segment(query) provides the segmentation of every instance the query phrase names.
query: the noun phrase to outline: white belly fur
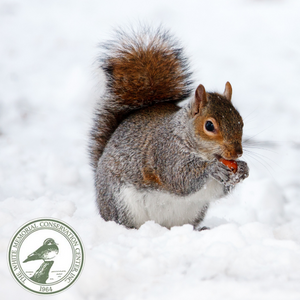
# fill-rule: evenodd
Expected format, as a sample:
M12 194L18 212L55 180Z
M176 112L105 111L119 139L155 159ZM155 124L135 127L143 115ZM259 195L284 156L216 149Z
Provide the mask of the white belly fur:
M156 191L139 191L132 185L123 187L120 192L120 206L125 206L133 218L134 224L137 228L147 221L152 220L159 224L168 228L185 224L191 224L197 217L205 205L210 202L219 198L223 195L223 186L213 179L209 179L206 185L200 191L188 196L178 196L170 194L166 192Z

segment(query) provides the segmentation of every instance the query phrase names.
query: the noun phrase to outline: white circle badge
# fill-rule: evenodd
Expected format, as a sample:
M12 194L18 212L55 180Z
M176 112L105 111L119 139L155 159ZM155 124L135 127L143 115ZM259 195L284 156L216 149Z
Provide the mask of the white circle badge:
M43 218L30 221L22 226L14 235L9 245L8 255L9 267L15 279L25 288L33 292L40 294L52 294L60 292L72 285L78 277L82 270L84 259L84 251L81 240L75 231L68 225L62 221L50 218Z

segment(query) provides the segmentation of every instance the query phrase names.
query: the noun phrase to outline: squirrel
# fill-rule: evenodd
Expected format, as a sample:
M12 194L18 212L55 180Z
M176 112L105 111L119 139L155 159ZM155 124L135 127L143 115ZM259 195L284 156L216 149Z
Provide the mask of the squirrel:
M102 218L107 221L114 221L128 228L138 228L149 219L168 228L185 224L190 224L200 231L200 225L211 202L228 194L236 184L248 177L249 169L246 162L237 159L243 154L242 145L243 119L231 103L232 89L230 82L226 83L224 93L207 92L201 84L193 91L189 64L179 43L167 29L142 29L128 32L117 30L114 39L102 44L102 54L99 59L99 68L104 71L106 82L105 90L97 105L90 135L89 151L94 172L97 203ZM236 160L237 168L235 173L219 159ZM186 99L182 106L177 104Z

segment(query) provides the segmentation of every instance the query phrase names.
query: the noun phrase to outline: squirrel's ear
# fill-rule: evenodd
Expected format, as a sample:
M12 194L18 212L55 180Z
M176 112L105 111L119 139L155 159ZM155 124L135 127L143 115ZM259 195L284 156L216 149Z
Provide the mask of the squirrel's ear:
M232 87L230 83L228 82L226 82L225 87L224 94L225 98L229 101L231 101L232 93Z
M207 101L207 97L205 89L203 85L201 83L197 88L195 92L195 98L192 104L192 115L194 116L200 112L202 107L203 107L206 105Z

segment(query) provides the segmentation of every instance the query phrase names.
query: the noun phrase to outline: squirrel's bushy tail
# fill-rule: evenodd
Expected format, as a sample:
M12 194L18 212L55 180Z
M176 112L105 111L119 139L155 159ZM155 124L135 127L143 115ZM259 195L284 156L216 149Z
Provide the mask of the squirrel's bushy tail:
M104 95L98 105L94 120L94 125L91 132L91 140L90 147L91 161L94 171L97 167L98 161L110 137L125 116L132 111L161 102L176 102L185 99L190 95L191 75L186 57L184 57L182 49L176 40L167 31L160 28L156 30L152 30L148 28L143 28L138 31L131 30L129 34L121 30L116 30L116 35L115 39L101 45L102 53L100 57L100 67L104 72L106 76L106 90Z

